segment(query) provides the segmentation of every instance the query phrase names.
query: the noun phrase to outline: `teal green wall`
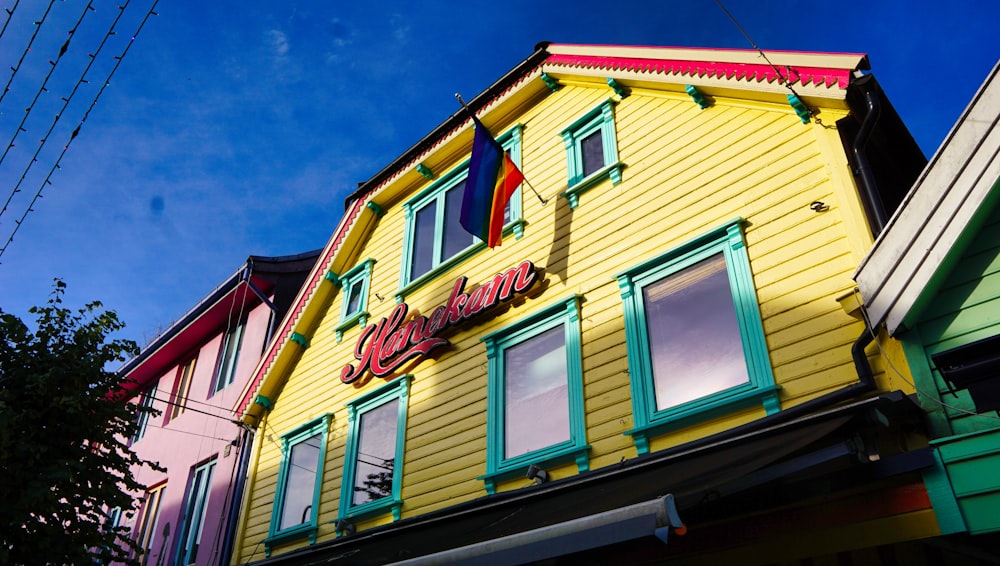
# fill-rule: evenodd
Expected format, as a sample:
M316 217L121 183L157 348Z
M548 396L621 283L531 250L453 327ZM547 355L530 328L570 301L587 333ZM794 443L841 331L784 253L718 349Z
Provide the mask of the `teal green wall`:
M914 378L921 404L926 409L938 466L924 474L924 478L943 533L966 531L975 534L1000 531L1000 464L1000 417L996 411L975 415L975 407L966 390L952 393L933 364L933 355L968 343L1000 334L1000 207L994 206L973 224L974 230L963 238L961 253L943 262L951 267L922 299L922 307L911 329L900 335Z
M977 232L972 234L950 273L945 276L933 297L929 298L913 328L899 337L904 341L908 360L913 370L922 405L930 412L933 436L939 437L1000 427L1000 420L995 412L988 415L974 415L974 406L966 391L959 391L956 396L950 392L931 362L932 355L978 340L1000 334L1000 207L994 207Z

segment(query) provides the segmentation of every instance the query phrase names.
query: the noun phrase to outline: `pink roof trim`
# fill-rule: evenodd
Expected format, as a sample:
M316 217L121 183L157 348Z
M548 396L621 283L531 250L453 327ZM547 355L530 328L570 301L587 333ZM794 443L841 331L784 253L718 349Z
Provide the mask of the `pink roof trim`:
M553 54L546 60L545 64L554 64L580 68L590 68L605 69L612 71L630 71L700 77L731 79L771 83L786 78L790 84L813 85L829 87L835 85L842 89L847 87L850 81L851 71L847 69L842 69L807 67L777 67L777 73L774 67L766 64L721 63L708 61L646 59L567 54Z

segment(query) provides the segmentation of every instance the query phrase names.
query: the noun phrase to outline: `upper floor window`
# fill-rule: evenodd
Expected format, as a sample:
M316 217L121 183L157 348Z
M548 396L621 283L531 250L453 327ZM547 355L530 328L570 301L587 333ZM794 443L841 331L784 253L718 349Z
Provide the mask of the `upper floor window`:
M367 259L350 270L338 279L341 289L342 304L341 306L340 321L335 330L338 343L341 339L344 331L356 325L365 326L369 315L367 308L372 270L375 259Z
M216 462L214 459L193 469L191 473L187 498L180 521L178 539L179 543L176 565L188 565L196 562L204 527L211 489L212 478Z
M136 539L137 545L142 551L142 565L156 563L156 560L151 560L151 553L154 548L153 543L156 533L162 497L165 492L166 483L147 490L136 525Z
M568 199L570 208L575 208L579 202L579 195L604 179L610 178L614 186L622 181L621 172L623 166L618 157L615 129L613 101L609 99L586 114L564 129L561 133L566 151L568 174L568 189L562 194Z
M173 389L171 393L169 407L166 423L180 416L185 410L188 399L191 383L197 360L197 356L194 356L186 362L178 367Z
M237 364L246 328L247 321L244 317L238 323L227 328L220 350L218 366L213 392L217 392L232 384L235 378Z
M311 543L315 541L317 527L318 507L321 490L323 465L325 461L327 434L329 428L330 414L297 428L281 438L282 457L268 539L265 544L265 551L269 556L271 545L278 541L307 536Z
M624 311L635 428L631 432L640 455L649 451L649 437L746 406L762 402L768 414L778 411L779 407L741 225L738 219L691 242L618 275Z
M580 329L578 297L574 296L484 338L488 362L487 473L483 478L488 492L494 494L497 480L523 475L531 464L541 466L575 460L579 470L584 471L589 468L584 419Z
M486 244L466 231L460 224L460 216L468 170L467 159L404 205L405 222L403 263L400 272L400 288L402 293L430 278L439 270L446 269L485 248ZM511 232L518 238L524 233L521 208L521 191L519 187L509 201L504 214L504 234ZM520 125L500 136L497 140L510 155L515 164L520 167Z
M394 520L399 518L402 504L401 487L403 454L410 376L404 376L391 383L357 399L348 404L348 434L340 501L340 519L364 518L391 510Z
M157 386L155 382L142 394L139 403L140 411L138 415L135 432L131 440L133 444L144 437L150 415L149 409L151 409L157 390Z

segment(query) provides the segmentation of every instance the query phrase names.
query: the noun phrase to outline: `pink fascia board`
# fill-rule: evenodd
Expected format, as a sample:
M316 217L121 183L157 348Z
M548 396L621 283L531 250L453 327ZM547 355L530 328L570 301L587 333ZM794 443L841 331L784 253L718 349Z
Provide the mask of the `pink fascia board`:
M564 65L572 67L606 69L613 71L629 71L730 79L772 83L780 78L787 80L789 84L814 84L829 87L835 85L840 88L846 88L850 82L851 70L813 67L787 67L783 76L779 76L782 68L764 64L726 63L720 62L659 59L647 59L566 54L552 54L545 63Z

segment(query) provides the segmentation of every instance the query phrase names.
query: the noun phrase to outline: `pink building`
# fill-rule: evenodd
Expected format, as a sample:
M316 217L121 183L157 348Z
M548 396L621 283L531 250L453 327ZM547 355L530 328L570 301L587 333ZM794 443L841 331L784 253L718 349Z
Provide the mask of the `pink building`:
M159 472L146 468L137 471L137 480L147 487L138 514L125 520L145 551L142 563L155 566L228 564L233 532L250 448L249 432L242 429L234 419L231 410L241 394L275 328L280 323L318 257L319 250L292 256L276 257L249 256L247 262L119 370L130 379L136 402L152 405L162 413L142 420L131 446L142 459L159 462L167 471Z

